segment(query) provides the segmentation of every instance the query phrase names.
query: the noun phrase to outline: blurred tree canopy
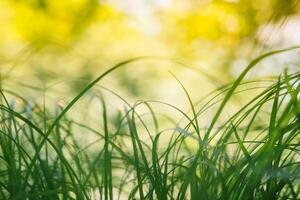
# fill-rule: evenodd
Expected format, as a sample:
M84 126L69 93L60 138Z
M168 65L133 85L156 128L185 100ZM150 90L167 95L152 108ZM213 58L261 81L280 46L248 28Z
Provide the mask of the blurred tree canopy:
M24 68L34 68L38 77L53 77L45 74L50 73L59 76L57 69L63 68L67 74L76 74L83 78L92 79L94 70L99 68L94 66L114 63L123 59L143 55L155 55L192 60L197 63L220 68L225 76L230 76L230 67L237 57L250 57L257 46L264 48L271 48L279 44L284 46L286 43L267 44L268 37L260 37L265 26L271 25L274 29L284 27L292 17L298 19L300 9L298 0L184 0L161 0L145 1L129 0L125 1L119 0L65 0L61 1L43 0L1 0L0 5L0 62L3 68L9 66L12 60L20 59L20 55L27 58L20 63ZM35 52L28 55L22 53L24 49Z

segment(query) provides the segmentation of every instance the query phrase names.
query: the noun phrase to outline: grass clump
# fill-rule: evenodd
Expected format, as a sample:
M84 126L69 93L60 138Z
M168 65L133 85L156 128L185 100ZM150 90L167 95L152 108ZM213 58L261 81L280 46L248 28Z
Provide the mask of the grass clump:
M157 101L138 101L133 106L108 88L102 88L95 97L101 108L101 129L95 129L66 115L70 109L104 77L113 71L137 59L132 59L118 64L100 76L88 85L65 107L58 107L54 113L43 106L24 99L6 88L1 88L0 165L0 199L7 199L163 199L300 199L300 173L299 156L300 104L299 100L300 82L300 73L286 71L273 80L271 84L227 118L223 118L225 107L235 94L243 92L236 89L248 83L243 81L248 72L261 60L271 55L290 50L286 49L265 54L252 61L235 81L211 93L207 101L197 105L192 101L187 90L182 83L178 80L190 103L191 112L186 112L173 105ZM102 95L104 91L114 93L126 106L113 120L108 113L110 108ZM178 122L168 116L161 116L155 109L155 105L164 106L181 114L184 120ZM213 106L218 106L207 128L200 127L199 117ZM81 138L91 134L96 140L84 145ZM167 120L169 128L163 128L162 122ZM149 112L143 114L138 111L142 107ZM19 105L12 99L19 99ZM197 145L191 146L191 141Z

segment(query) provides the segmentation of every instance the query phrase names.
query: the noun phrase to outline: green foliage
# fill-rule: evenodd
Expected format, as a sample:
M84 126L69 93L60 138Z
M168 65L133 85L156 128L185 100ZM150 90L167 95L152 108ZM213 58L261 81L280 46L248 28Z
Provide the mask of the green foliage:
M114 92L110 91L128 106L114 118L108 114L110 108L101 92L110 90L104 88L96 95L101 109L101 131L96 130L67 115L71 108L103 78L115 70L142 58L135 58L117 64L89 84L65 107L57 106L56 112L52 113L46 106L32 103L5 88L1 88L1 99L0 112L1 116L0 133L0 199L98 199L124 199L248 199L300 199L299 139L300 125L300 105L299 101L300 81L300 72L289 73L286 71L269 86L234 113L225 121L220 120L228 103L237 92L237 88L248 83L243 81L248 72L260 61L269 56L294 49L298 47L265 53L253 60L235 81L211 93L206 103L200 108L195 105L183 84L178 80L191 106L191 115L171 104L151 100L147 101L139 101L132 106ZM161 129L163 121L154 107L156 103L180 113L187 123L177 122L169 116L172 126L168 129ZM199 115L214 104L219 105L208 127L204 129L199 123ZM80 138L92 135L98 140L83 146ZM149 111L145 114L138 113L141 106ZM196 141L196 148L191 147L189 140ZM223 96L220 105L216 96ZM20 99L18 104L13 99ZM152 117L147 121L147 115Z

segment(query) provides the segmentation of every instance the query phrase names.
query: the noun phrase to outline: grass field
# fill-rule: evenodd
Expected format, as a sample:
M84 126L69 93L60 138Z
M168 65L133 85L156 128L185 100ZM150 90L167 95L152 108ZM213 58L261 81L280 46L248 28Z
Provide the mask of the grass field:
M38 104L32 99L25 99L9 88L1 86L1 98L0 113L1 117L0 136L0 199L134 199L244 199L300 199L300 104L299 100L300 82L300 71L284 70L279 76L268 78L268 85L262 89L252 86L265 80L245 80L246 75L256 64L270 56L288 51L295 51L298 47L270 52L255 58L235 80L213 91L204 99L197 103L192 100L187 89L178 79L178 82L190 105L190 112L182 110L171 103L151 100L138 101L132 105L116 93L104 87L98 90L93 99L101 110L97 115L101 129L95 129L74 118L69 112L80 100L100 83L102 78L136 60L132 59L118 63L89 84L66 105L56 105L55 111L42 104ZM225 110L226 106L234 100L236 94L242 94L248 90L260 91L246 103L239 106L238 110L228 114ZM112 109L103 92L116 96L126 105L113 116L109 114ZM172 110L182 116L180 120L156 109L156 105ZM204 115L211 115L209 124L204 127L200 123ZM91 136L96 139L90 142L84 139ZM91 109L86 112L97 112Z

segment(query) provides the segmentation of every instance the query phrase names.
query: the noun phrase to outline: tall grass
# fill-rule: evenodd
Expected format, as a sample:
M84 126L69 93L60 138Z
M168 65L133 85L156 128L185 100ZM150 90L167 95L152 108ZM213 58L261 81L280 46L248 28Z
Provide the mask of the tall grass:
M293 49L291 48L267 53L253 60L233 83L228 84L212 92L200 106L195 104L183 84L178 80L191 106L191 112L186 112L171 104L157 101L139 101L132 106L116 93L105 88L98 92L97 98L101 109L101 130L97 130L74 119L68 115L69 110L104 77L113 71L140 58L131 59L117 64L85 87L66 107L57 106L55 114L43 105L32 104L33 99L27 100L7 88L1 87L0 166L0 199L7 199L205 199L300 199L300 193L300 134L300 104L299 100L300 82L300 72L289 73L285 71L260 93L224 120L224 110L235 94L244 92L237 89L248 84L244 79L248 72L259 62L269 56ZM103 95L104 90L110 92L126 104L125 108L113 119L108 113L110 108ZM182 114L183 122L177 122L169 116L162 116L153 108L158 104ZM199 116L204 114L212 107L217 107L216 111L207 127L200 127ZM97 139L90 144L82 144L81 138L88 134ZM167 130L161 128L167 119L170 126ZM138 111L141 107L149 111L143 114ZM254 89L249 86L246 90ZM19 103L13 100L18 99Z

